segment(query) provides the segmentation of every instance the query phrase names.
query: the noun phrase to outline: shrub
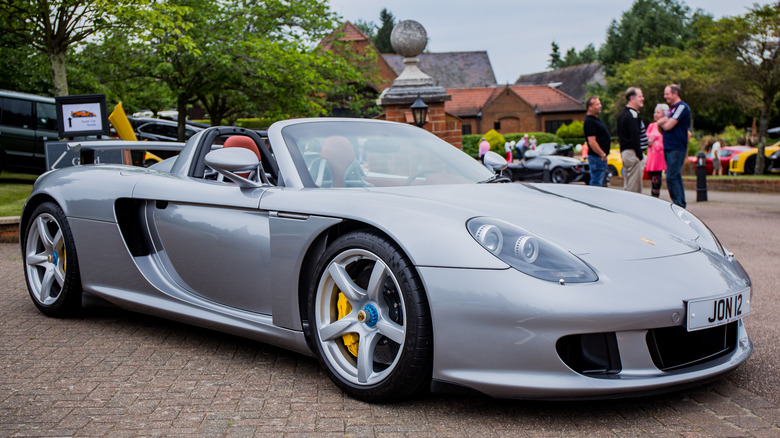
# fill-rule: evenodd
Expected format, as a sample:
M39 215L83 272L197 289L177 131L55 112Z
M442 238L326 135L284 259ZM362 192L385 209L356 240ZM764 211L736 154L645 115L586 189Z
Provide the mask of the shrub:
M727 125L724 130L718 137L723 138L726 143L721 146L725 146L738 145L745 144L746 134L745 130L736 128L734 125Z
M505 155L505 143L507 142L506 138L495 130L492 129L483 135L490 144L490 150L497 153L501 155Z
M466 153L475 158L478 158L478 148L479 142L482 136L474 134L462 135L462 150Z
M556 135L561 138L565 139L574 138L580 138L584 137L584 127L583 123L576 120L569 124L564 124L556 130Z

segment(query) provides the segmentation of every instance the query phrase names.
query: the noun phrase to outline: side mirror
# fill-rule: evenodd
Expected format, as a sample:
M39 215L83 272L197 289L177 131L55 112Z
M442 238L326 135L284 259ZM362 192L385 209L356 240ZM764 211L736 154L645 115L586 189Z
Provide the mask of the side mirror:
M484 157L484 164L495 173L499 173L503 170L507 168L508 164L505 158L498 154L492 151L487 151Z
M236 174L239 172L246 173L257 173L261 171L260 166L260 162L255 154L247 149L241 148L224 148L210 151L205 158L205 163L210 167L228 179L232 181L241 187L259 187L261 184Z

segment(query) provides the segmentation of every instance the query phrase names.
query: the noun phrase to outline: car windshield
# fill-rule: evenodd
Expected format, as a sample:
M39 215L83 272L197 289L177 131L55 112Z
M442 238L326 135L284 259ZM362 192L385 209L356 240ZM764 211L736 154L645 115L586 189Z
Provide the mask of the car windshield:
M495 175L484 166L463 152L426 131L404 124L350 122L345 121L294 124L283 128L282 134L291 151L300 153L298 166L301 171L305 185L320 187L386 187L408 185L459 184L477 183L491 179Z

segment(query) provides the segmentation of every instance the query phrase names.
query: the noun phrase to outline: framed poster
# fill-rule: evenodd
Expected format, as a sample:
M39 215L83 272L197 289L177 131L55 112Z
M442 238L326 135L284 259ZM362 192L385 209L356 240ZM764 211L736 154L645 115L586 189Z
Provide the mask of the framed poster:
M83 95L63 96L55 97L56 108L57 106L59 136L62 138L70 138L79 136L102 135L109 135L109 131L108 116L106 108L106 98L104 94L96 94L94 95Z

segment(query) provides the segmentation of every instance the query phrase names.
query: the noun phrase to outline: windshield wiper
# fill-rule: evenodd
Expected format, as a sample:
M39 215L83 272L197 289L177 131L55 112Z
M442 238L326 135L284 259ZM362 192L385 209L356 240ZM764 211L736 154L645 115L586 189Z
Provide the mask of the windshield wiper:
M480 184L499 183L503 183L512 182L510 181L512 180L507 177L497 174L492 177L486 180L485 180L478 182Z

